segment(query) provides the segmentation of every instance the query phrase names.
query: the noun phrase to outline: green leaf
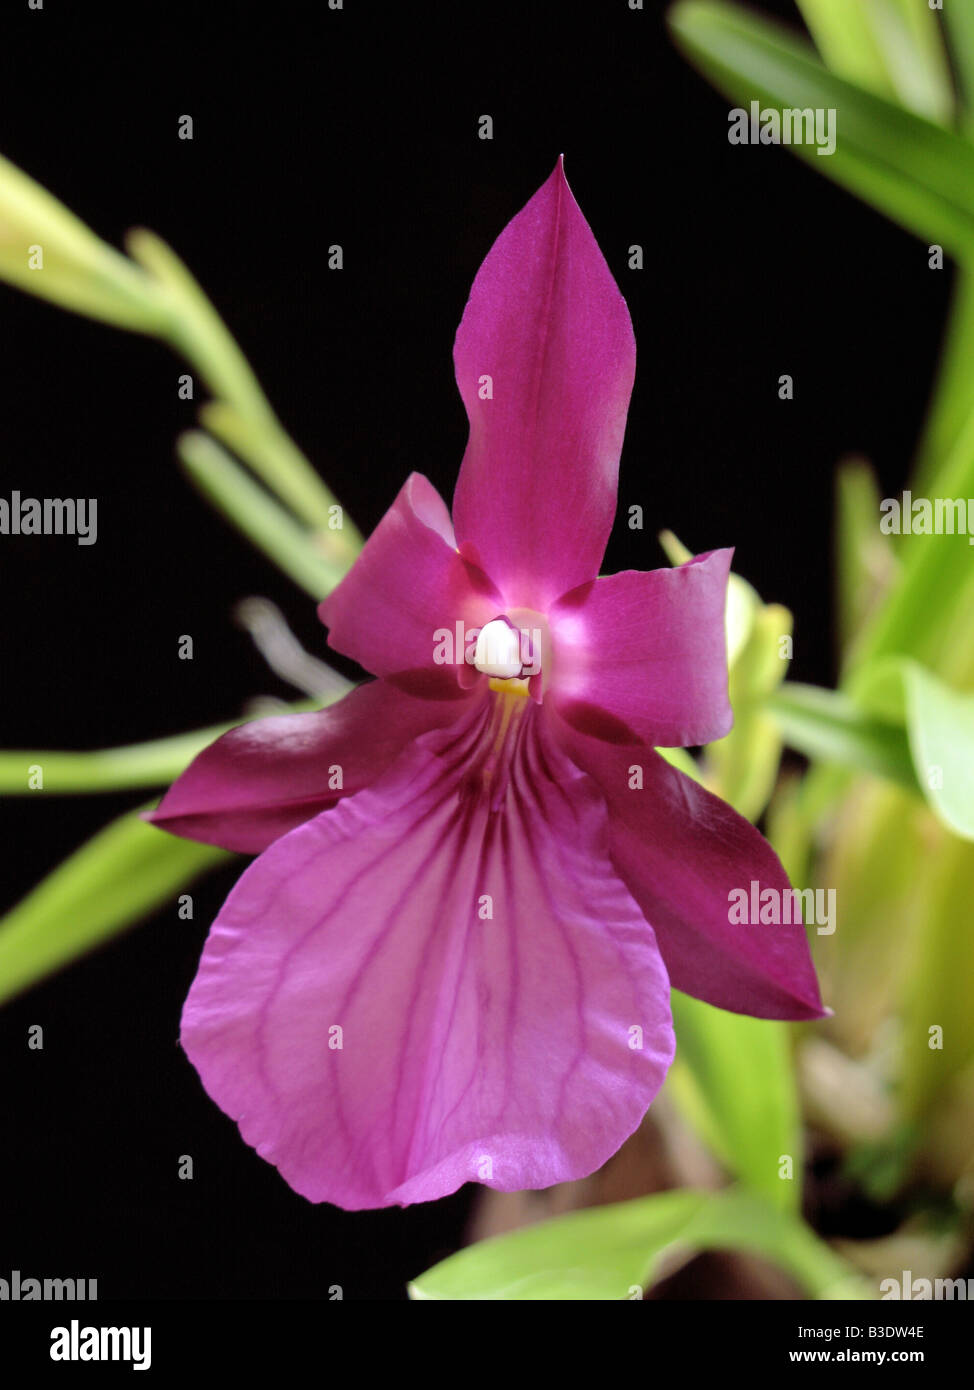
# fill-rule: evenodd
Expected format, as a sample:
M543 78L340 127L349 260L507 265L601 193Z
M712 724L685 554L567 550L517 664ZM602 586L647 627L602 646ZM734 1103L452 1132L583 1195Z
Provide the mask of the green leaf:
M951 119L953 105L953 91L938 16L925 0L814 0L796 0L826 65L835 73L885 97L893 97L906 106L945 125Z
M896 575L897 565L888 537L879 531L880 499L873 471L863 460L849 460L839 466L836 487L838 603L838 618L841 648L844 653L850 651L877 611Z
M969 132L974 124L974 8L968 3L958 3L954 0L950 0L943 13L950 54L957 77L964 114L964 126Z
M38 796L29 785L33 769L41 768L44 794L85 794L164 786L176 779L199 752L227 731L246 721L239 718L222 724L144 743L84 752L53 750L0 750L0 794ZM315 699L290 703L286 712L316 711L329 700Z
M903 1120L920 1122L921 1136L934 1166L947 1166L954 1149L954 1180L970 1167L970 1133L974 1079L974 1014L969 993L974 972L974 934L969 920L974 887L974 846L969 839L947 837L942 844L927 844L921 911L900 1007L900 1057L898 1103ZM942 1030L938 1040L931 1035L931 1028Z
M974 146L960 136L830 72L817 60L812 49L779 26L719 0L681 0L669 11L669 21L677 42L715 85L744 107L754 98L764 107L836 110L836 147L832 155L819 155L816 144L790 146L796 154L928 242L937 242L959 254L974 248Z
M801 1199L802 1139L799 1109L787 1024L748 1017L718 1009L674 990L671 997L678 1052L665 1084L670 1095L695 1130L730 1173L783 1209L798 1210ZM779 1177L780 1159L791 1157L793 1178Z
M665 1192L619 1204L591 1208L481 1242L437 1264L409 1285L413 1299L542 1301L547 1300L625 1300L640 1296L640 1291L654 1281L667 1254L678 1251L687 1256L712 1248L754 1251L775 1262L814 1298L871 1298L864 1282L799 1219L777 1208L755 1194L730 1189L714 1193L689 1189Z
M974 357L974 272L970 265L962 262L955 266L949 317L931 401L916 461L912 485L916 494L931 497L943 494L938 477L974 416L974 392L970 364Z
M131 330L156 334L165 332L169 324L169 306L164 292L144 271L102 240L45 189L6 159L0 156L0 279L67 309Z
M918 787L905 731L900 725L877 718L864 710L849 697L841 693L787 681L780 689L768 697L765 707L777 722L787 743L810 758L835 763L886 778L915 791Z
M130 812L112 822L53 871L0 921L0 1003L8 999L152 912L203 872L233 857L224 851L171 836L142 821L138 812Z
M678 747L670 748L661 747L655 750L666 761L683 773L699 783L703 782L703 776L699 765L694 758L686 749Z
M953 117L954 91L938 13L931 7L928 0L867 0L872 24L883 50L886 65L900 100L911 109L948 125Z
M974 839L974 694L955 691L929 671L910 659L893 658L875 663L857 672L856 695L869 716L905 722L916 781L931 808L944 826L964 839Z
M867 5L860 3L849 4L849 0L797 0L798 7L825 63L836 74L884 96L895 96L895 90Z
M182 434L178 442L179 454L192 479L204 494L247 538L267 555L277 566L315 599L320 600L334 588L347 570L347 565L330 564L317 550L313 534L294 519L267 491L251 478L221 446L200 430Z
M915 663L906 661L903 665L910 746L918 779L930 805L943 824L964 839L974 840L974 694L959 694Z
M900 536L901 571L884 604L856 652L856 670L884 656L910 656L949 682L962 688L974 682L974 644L970 639L970 616L974 602L974 554L967 534L910 534ZM974 497L974 416L972 412L947 461L936 471L936 496L942 499L969 499ZM855 694L855 674L850 686Z

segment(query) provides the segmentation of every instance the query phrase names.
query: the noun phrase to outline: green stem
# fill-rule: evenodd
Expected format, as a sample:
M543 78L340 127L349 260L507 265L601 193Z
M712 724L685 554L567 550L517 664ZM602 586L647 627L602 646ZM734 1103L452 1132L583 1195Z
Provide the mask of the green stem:
M31 767L41 767L43 775L43 792L50 794L85 794L164 786L177 778L195 756L223 733L245 721L239 719L174 736L127 746L84 752L49 750L0 751L0 792L6 795L38 795L28 785ZM290 703L288 712L314 711L322 707L319 699Z
M320 600L334 588L347 571L347 564L331 563L318 553L312 533L305 529L258 484L252 480L226 451L207 435L198 430L182 435L177 445L180 457L197 486L218 509L280 568L316 600Z
M143 228L130 232L126 244L133 258L152 274L167 296L171 313L164 334L171 346L194 366L217 399L217 405L209 408L215 433L224 433L231 444L278 497L313 528L328 532L336 501L315 470L281 427L249 363L188 268L161 239ZM356 546L353 528L348 535L348 547Z

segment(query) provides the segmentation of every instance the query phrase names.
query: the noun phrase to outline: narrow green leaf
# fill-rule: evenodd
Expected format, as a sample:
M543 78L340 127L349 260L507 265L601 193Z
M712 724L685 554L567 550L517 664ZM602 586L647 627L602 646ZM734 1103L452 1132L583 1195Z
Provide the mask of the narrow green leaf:
M974 355L974 271L968 263L960 262L955 266L949 316L931 401L915 466L912 487L916 494L931 497L943 494L939 481L940 472L950 459L962 436L974 417L974 383L970 368ZM974 16L974 7L968 12Z
M817 144L794 144L793 152L928 242L936 242L960 254L974 246L974 145L958 135L830 72L819 62L811 48L780 27L720 0L681 0L669 11L669 21L677 42L715 85L746 108L753 98L763 107L836 110L836 145L833 154L820 154Z
M963 109L964 126L969 132L974 126L974 7L969 3L958 3L954 0L950 0L943 12L950 54L958 81Z
M168 330L169 308L165 294L142 269L95 235L78 217L15 165L0 156L0 279L63 307L124 329L157 334Z
M810 758L839 764L884 777L916 792L918 787L905 731L901 726L877 718L864 711L849 697L840 693L788 681L767 699L766 708L777 722L787 743Z
M942 844L927 845L921 909L900 1008L901 1040L898 1099L902 1119L921 1123L921 1141L930 1148L935 1167L955 1161L954 1180L970 1167L971 1094L974 1083L974 1011L971 1007L971 981L974 977L974 933L971 929L970 910L974 888L974 843L948 835Z
M323 481L287 434L273 421L255 421L241 414L238 408L224 401L214 401L204 405L200 412L201 423L246 462L267 487L311 529L321 557L344 571L351 567L364 542L356 527L346 516ZM335 514L340 514L341 527L334 527Z
M640 1296L640 1290L654 1282L666 1255L677 1250L688 1256L706 1249L752 1250L775 1262L815 1298L872 1298L864 1282L799 1219L753 1194L731 1189L714 1193L687 1189L660 1193L624 1203L586 1209L479 1243L435 1265L409 1286L413 1299L541 1301L546 1300L625 1300Z
M886 65L899 98L906 106L941 123L950 124L954 109L954 90L938 12L925 0L867 0L873 26L883 50Z
M274 421L273 412L249 363L193 275L172 249L156 234L144 228L134 228L126 235L126 247L133 259L146 270L164 291L173 312L167 336L172 346L197 368L214 394L234 404L242 413L255 420Z
M678 1050L666 1082L667 1091L706 1144L733 1176L783 1209L798 1210L801 1201L802 1139L799 1109L787 1024L748 1017L721 1010L673 990L671 999ZM781 1177L783 1159L791 1159L791 1177Z
M861 3L850 4L848 0L797 0L798 7L825 63L834 73L884 96L893 97L895 91L877 35L871 23L868 6Z
M863 460L847 460L840 465L836 481L838 620L842 653L848 653L878 610L896 575L897 563L888 539L879 531L880 497L872 469Z
M902 534L900 541L901 569L887 599L856 652L856 666L850 688L855 691L858 670L883 656L909 656L961 689L974 681L974 645L970 640L970 615L974 601L974 551L966 533L950 534ZM965 500L965 511L974 495L974 416L972 412L947 461L936 471L936 496L944 500Z
M56 869L0 920L0 1003L8 999L143 918L208 869L233 858L224 851L171 836L142 821L136 811L114 820Z
M348 567L329 564L316 548L313 534L303 527L236 463L229 453L202 431L192 431L182 435L178 442L179 455L193 480L210 501L285 573L317 601L329 593L344 575Z
M48 794L86 794L163 786L175 780L198 753L225 732L246 721L240 718L225 723L143 743L85 752L54 750L0 750L0 794L38 796L38 791L29 787L33 769L40 768L43 779L42 792ZM310 699L289 704L286 712L314 711L329 701Z

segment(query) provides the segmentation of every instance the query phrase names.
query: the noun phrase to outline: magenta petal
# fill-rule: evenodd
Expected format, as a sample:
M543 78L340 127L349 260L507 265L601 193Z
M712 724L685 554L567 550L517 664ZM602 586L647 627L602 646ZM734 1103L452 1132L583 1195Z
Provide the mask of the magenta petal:
M329 807L340 797L354 794L378 778L405 747L421 734L463 715L457 706L413 698L379 680L361 685L323 711L262 718L230 730L199 754L165 795L159 807L144 818L175 834L245 853L259 853L280 836Z
M560 159L552 175L503 231L478 272L455 340L454 355L457 382L470 422L470 435L454 498L454 519L460 546L469 545L510 603L543 611L552 599L597 575L615 513L618 467L634 373L635 347L629 312L596 242L569 189Z
M244 1138L304 1196L354 1209L432 1200L473 1179L502 1190L537 1188L590 1173L634 1131L662 1082L673 1052L667 980L650 928L608 861L605 806L594 788L547 739L540 710L527 700L520 737L499 740L493 696L460 736L456 730L428 735L377 784L282 838L249 868L227 901L209 936L183 1015L182 1043L213 1099L238 1122Z
M564 749L600 786L610 814L612 862L654 928L673 987L730 1011L770 1018L805 1019L822 1017L823 1011L804 926L745 924L731 922L731 891L773 888L780 894L791 885L773 849L754 827L730 807L646 747L612 745L571 730L553 716Z
M726 549L703 554L678 567L647 572L629 571L598 579L561 597L549 614L556 657L550 692L561 715L581 731L619 742L644 741L655 746L691 746L719 739L728 733L733 723L729 700L725 628L726 587L733 550Z
M483 574L458 554L446 505L424 475L412 473L344 579L319 606L319 615L329 629L329 645L411 694L435 698L462 697L456 666L463 664L462 642L453 644L453 663L437 663L437 651L443 652L443 633L455 634L459 622L465 631L483 626L503 609L501 597Z

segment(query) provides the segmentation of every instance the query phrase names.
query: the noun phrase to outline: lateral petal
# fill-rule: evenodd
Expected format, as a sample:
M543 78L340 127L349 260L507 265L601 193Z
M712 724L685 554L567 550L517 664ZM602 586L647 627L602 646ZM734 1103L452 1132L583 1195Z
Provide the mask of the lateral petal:
M422 474L412 473L367 542L349 573L318 607L319 616L329 629L329 645L410 694L437 699L457 699L465 694L458 677L464 670L464 643L453 641L459 623L462 632L480 628L502 611L504 601L484 574L457 552L447 508L430 482ZM444 642L440 634L450 634L449 661L439 661Z
M550 692L560 713L579 730L618 742L644 741L652 746L691 746L717 740L728 733L734 721L729 701L725 624L726 589L732 551L727 549L701 554L682 566L645 572L629 571L600 578L560 597L549 614L556 657Z

